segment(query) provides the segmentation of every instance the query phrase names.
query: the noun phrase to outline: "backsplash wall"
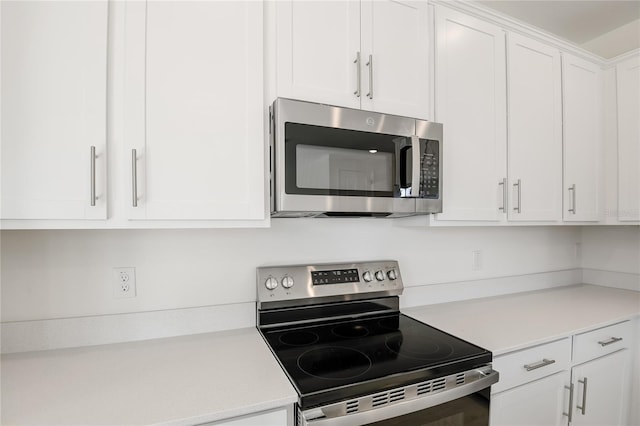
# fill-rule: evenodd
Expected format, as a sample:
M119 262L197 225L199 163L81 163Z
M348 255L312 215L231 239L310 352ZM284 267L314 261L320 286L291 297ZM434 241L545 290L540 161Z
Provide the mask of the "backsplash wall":
M625 288L640 291L640 226L596 226L592 227L583 227L582 232L581 267L583 268L584 282L589 283Z
M64 318L177 309L182 308L252 302L255 298L255 267L259 265L380 259L386 258L399 260L406 288L571 269L581 267L576 255L576 243L581 242L581 229L577 227L491 227L429 228L403 227L402 221L373 219L277 219L266 229L9 231L0 232L1 256L2 322ZM113 296L113 267L136 267L137 297L119 300ZM472 270L473 250L480 250L481 268Z

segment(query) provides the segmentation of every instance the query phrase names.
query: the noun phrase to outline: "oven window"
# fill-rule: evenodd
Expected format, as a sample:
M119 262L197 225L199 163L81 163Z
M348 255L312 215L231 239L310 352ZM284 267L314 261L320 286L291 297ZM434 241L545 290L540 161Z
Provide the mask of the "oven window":
M489 400L486 392L479 392L437 406L389 419L368 424L370 426L488 426L489 422Z
M285 123L285 191L292 194L395 197L400 193L398 161L399 157L407 154L407 150L411 145L411 139L406 137L293 123Z

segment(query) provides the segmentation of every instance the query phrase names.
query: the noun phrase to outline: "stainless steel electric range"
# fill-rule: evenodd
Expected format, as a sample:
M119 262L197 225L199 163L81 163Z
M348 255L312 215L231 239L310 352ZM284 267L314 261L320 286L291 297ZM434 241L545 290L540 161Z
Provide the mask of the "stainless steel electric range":
M298 392L296 425L332 426L337 425L468 425L487 426L489 420L490 386L498 381L498 373L491 369L492 354L484 349L402 314L399 310L399 296L403 290L402 277L396 260L352 263L261 267L257 271L257 317L258 329Z

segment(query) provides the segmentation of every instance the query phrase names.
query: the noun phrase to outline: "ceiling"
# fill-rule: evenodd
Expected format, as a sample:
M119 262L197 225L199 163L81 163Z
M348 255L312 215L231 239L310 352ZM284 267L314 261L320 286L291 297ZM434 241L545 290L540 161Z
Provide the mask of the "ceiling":
M611 57L632 49L640 47L640 0L593 0L589 1L579 0L534 1L526 0L512 0L492 1L478 0L478 3L563 38L605 57Z

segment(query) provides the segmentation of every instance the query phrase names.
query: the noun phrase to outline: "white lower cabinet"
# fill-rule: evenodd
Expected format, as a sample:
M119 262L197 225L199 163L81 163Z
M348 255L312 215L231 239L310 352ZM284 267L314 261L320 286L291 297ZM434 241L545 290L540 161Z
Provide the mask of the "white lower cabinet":
M599 426L604 425L613 426L626 424L628 407L630 367L630 352L627 348L614 353L574 367L572 371L572 382L574 389L573 403L572 424L579 425L588 425Z
M620 323L579 334L560 340L494 357L493 366L500 374L500 381L492 387L490 422L491 426L550 425L572 425L615 426L627 424L630 405L631 383L631 352L628 348L633 338L633 329L630 320Z
M567 423L567 418L563 413L567 408L568 392L564 386L570 381L570 371L562 371L545 378L493 395L491 401L490 422L491 426L523 426L527 425L536 426L559 426Z
M288 410L283 407L283 408L271 411L248 415L216 422L203 424L201 426L288 426Z

